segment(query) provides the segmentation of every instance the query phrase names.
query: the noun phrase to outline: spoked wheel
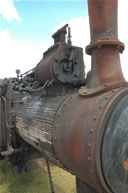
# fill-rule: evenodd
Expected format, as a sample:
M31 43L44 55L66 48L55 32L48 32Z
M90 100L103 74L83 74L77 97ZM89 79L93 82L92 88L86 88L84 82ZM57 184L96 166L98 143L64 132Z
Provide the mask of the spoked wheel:
M80 179L76 177L76 187L77 193L98 193L98 192L85 183L80 180Z

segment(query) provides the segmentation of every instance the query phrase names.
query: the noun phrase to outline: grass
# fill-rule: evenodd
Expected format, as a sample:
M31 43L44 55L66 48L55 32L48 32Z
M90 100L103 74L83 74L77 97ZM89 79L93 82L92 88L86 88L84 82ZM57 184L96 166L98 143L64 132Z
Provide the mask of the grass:
M46 167L26 173L20 174L21 175L14 174L10 166L7 161L3 160L1 161L0 162L0 193L51 193L49 185L48 176ZM51 171L53 179L54 189L55 189L55 193L76 193L75 186L75 177L70 174L67 172L55 166L51 166Z

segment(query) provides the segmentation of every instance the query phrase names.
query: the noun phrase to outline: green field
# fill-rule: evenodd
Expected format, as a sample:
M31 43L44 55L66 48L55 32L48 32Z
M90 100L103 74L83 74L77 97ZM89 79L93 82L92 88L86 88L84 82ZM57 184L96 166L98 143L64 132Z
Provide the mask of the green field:
M14 174L10 166L7 161L3 160L5 161L0 161L0 193L51 193L50 191L48 177L47 171L46 167L45 167L41 169L35 170L28 173L18 174ZM54 185L55 193L76 193L75 186L75 177L63 170L55 166L51 166L51 169L53 180Z

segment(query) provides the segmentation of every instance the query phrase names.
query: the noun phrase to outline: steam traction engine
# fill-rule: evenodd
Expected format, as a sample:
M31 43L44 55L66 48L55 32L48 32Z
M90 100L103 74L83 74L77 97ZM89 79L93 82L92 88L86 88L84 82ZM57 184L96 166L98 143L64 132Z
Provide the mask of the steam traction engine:
M78 193L128 193L128 85L125 81L121 71L119 53L122 53L125 45L118 40L117 27L117 0L112 0L109 2L106 0L88 0L91 40L90 45L86 47L86 53L92 56L91 69L85 80L84 70L83 55L82 48L71 45L70 34L70 29L68 35L68 42L65 41L66 30L68 26L66 25L55 33L52 37L54 38L54 45L45 52L43 58L34 69L21 75L17 72L17 78L4 79L0 81L0 146L1 158L7 156L15 170L25 169L25 161L32 157L42 157L63 168L76 176L76 185Z

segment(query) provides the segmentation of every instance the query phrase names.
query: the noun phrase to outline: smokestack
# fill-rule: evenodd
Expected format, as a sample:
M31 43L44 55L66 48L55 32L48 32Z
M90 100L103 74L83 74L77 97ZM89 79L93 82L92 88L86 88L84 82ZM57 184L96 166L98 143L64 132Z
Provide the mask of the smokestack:
M87 87L89 88L100 87L104 85L108 85L119 82L125 81L122 72L120 62L120 58L119 53L122 53L124 49L124 44L119 41L118 38L118 32L117 17L118 0L88 0L89 19L90 23L90 27L91 43L86 48L86 53L90 55L91 55L91 71L89 79L87 83Z

